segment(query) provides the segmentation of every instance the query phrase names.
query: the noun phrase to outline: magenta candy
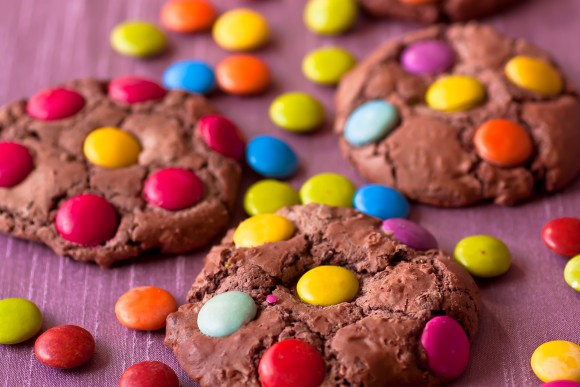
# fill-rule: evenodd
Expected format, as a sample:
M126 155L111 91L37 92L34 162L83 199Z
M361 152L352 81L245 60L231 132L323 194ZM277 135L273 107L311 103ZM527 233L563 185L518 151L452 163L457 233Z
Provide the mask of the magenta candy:
M413 249L423 251L438 248L438 243L435 237L427 230L415 222L401 218L391 218L383 221L383 229L388 232L392 232L394 238Z
M426 352L429 368L436 376L446 379L454 379L461 375L467 367L470 356L470 344L465 332L459 323L455 320L447 316L439 316L430 320L426 325L421 336L421 344Z
M191 206L198 202L204 194L204 187L203 183L195 173L189 170L180 168L167 168L158 171L150 175L147 179L144 186L144 194L147 201L161 208L172 211L180 210Z
M8 142L0 142L0 187L5 188L12 187L23 181L34 168L34 164L32 156L29 151L25 146L16 143Z
M404 69L409 72L415 74L436 74L449 69L455 64L455 53L448 43L440 40L425 40L413 44L405 49L401 57L401 63Z
M543 384L542 387L580 387L580 382L578 382L567 380L557 380L559 381L554 381Z
M225 156L239 160L243 157L245 149L245 143L237 126L225 117L218 115L209 115L201 118L199 122L199 128L202 138L211 149Z
M168 93L165 89L155 82L145 79L132 76L127 76L118 78L110 82L109 85L108 90L110 98L117 102L125 104L131 104L155 100L163 98Z
M85 106L85 100L83 96L76 91L64 88L53 88L43 90L31 97L27 105L27 111L30 116L38 120L49 121L61 119L72 116L80 111Z
M82 194L74 197L68 200L61 205L56 215L56 228L60 235L66 240L84 246L93 246L98 245L110 239L115 235L118 225L117 214L113 206L105 199L99 196L91 194Z

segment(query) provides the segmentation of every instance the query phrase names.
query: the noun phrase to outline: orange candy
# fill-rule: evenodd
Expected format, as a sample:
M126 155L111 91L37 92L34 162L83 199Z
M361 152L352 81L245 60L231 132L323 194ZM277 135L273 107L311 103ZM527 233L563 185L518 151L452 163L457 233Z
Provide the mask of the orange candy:
M166 319L169 314L177 310L177 304L173 296L165 290L160 288L149 286L144 286L131 289L125 293L120 297L115 305L115 313L120 323L128 328L148 331L162 329L166 324Z
M174 0L166 3L162 9L161 14L161 24L166 28L172 31L180 33L191 33L209 30L217 17L217 13L214 7L206 0Z
M247 54L239 54L227 57L218 64L215 71L217 82L221 89L228 93L243 96L257 94L264 91L270 85L271 79L270 71L266 63L256 56Z
M494 164L502 166L509 167L520 165L526 162L533 152L533 145L530 136L525 129L515 122L505 119L495 119L486 122L477 129L474 139L475 146L480 156L484 159Z

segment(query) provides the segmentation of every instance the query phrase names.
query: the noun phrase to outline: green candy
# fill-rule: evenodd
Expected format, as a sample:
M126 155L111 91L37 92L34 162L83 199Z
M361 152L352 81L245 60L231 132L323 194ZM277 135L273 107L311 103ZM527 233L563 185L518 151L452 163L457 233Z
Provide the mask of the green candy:
M470 236L463 239L456 246L454 253L455 260L474 276L485 278L495 277L507 272L511 265L511 253L505 244L500 240L492 236L480 235L475 236Z
M110 38L111 45L120 54L133 57L149 57L157 55L164 51L167 45L166 37L162 31L154 25L150 23L139 21L129 21L116 26L112 32Z
M341 80L342 76L354 67L356 63L355 58L347 51L338 47L324 47L310 52L304 59L302 63L302 70L306 78L316 83L324 85L336 85Z
M312 177L304 183L300 190L300 197L303 204L316 203L340 207L353 207L353 199L356 189L353 183L348 179L341 175L333 173L322 173Z
M251 216L261 214L274 213L283 207L295 205L300 203L300 199L298 194L289 184L274 180L262 180L253 184L247 191L244 197L244 207L247 214Z
M299 92L290 92L277 97L270 106L269 112L272 122L278 126L289 131L302 133L311 131L316 129L322 125L324 121L324 109L321 103L313 97L305 93Z
M42 316L40 311L34 303L28 300L21 298L7 298L0 301L0 344L15 344L23 342L29 339L41 330L42 323Z
M575 290L580 292L580 255L577 255L568 261L565 267L564 273L564 277L567 284Z

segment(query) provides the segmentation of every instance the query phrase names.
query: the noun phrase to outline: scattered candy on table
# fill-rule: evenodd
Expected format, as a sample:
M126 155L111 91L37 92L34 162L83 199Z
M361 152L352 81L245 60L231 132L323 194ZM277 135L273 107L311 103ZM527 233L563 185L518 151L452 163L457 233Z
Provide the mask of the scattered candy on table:
M210 66L204 62L199 60L183 60L174 63L167 68L163 75L163 83L166 88L187 91L193 93L205 94L211 92L215 85L215 77L214 72Z
M566 283L576 291L580 292L580 255L578 255L568 261L565 267L564 272L564 276Z
M0 301L0 344L17 344L26 341L35 335L40 331L42 324L42 315L39 309L33 302L23 298L5 298Z
M247 214L251 216L261 214L273 213L286 206L292 206L300 203L300 198L298 192L287 183L274 180L261 180L249 187L244 197L244 208Z
M450 69L455 64L455 53L449 44L441 40L425 40L413 44L407 47L403 52L401 56L401 66L407 71L414 74L423 75L432 75L440 73Z
M580 219L571 217L563 217L554 219L545 224L542 231L542 238L547 247L556 253L565 257L571 257L580 254Z
M383 230L392 233L394 238L413 249L423 251L438 248L438 243L435 237L428 230L416 223L407 219L399 218L391 218L383 221Z
M34 169L34 160L28 148L20 144L12 142L0 142L0 188L7 188L15 186L22 182Z
M409 214L410 208L407 199L395 189L389 187L376 184L369 184L358 189L355 194L353 200L354 208L368 215L376 217L383 220L391 218L406 218Z
M345 32L351 28L356 21L358 14L358 8L356 0L309 0L306 4L304 12L304 23L313 33L328 35L339 34Z
M560 380L567 380L580 382L580 346L572 342L560 340L556 340L547 342L536 348L532 355L530 363L533 371L538 378L544 382L550 382Z
M115 314L120 323L126 327L132 329L150 331L161 329L165 326L167 316L177 310L177 304L173 296L165 290L157 287L147 286L141 286L129 290L120 297L115 305Z
M255 172L266 177L277 178L286 178L291 176L298 170L298 158L290 146L282 140L270 135L260 135L253 138L248 144L246 148L246 159L248 164Z
M238 330L245 324L253 320L257 312L257 307L253 299L248 294L238 291L228 291L220 294L213 297L204 304L200 310L197 317L197 323L198 327L203 334L212 337L225 337L230 335Z
M51 367L63 369L69 369L77 367L87 362L93 355L95 351L95 341L91 333L81 327L74 325L61 325L49 329L39 336L35 342L34 347L34 352L37 359L44 364Z
M137 163L141 150L141 146L135 137L130 133L120 129L112 127L104 127L93 130L86 138L83 145L83 152L88 161L95 165L106 168L122 168L130 166Z
M505 119L493 119L486 122L477 129L474 138L474 144L477 151L480 156L491 163L501 166L512 167L523 164L529 159L533 152L533 144L530 136L526 130L520 125L513 121Z
M305 56L302 62L302 70L305 77L311 81L319 84L332 86L338 84L344 74L345 74L355 66L356 60L351 53L344 49L339 47L323 47L312 51Z
M293 234L295 229L293 224L289 220L282 216L275 214L260 214L251 217L240 223L233 234L233 240L236 247L254 247L273 242L283 241L289 239Z
M50 121L62 119L72 116L82 110L85 105L85 101L84 97L74 90L63 88L52 88L42 90L30 98L26 107L27 113L33 118L44 121Z
M289 131L301 133L313 131L321 126L324 121L324 109L321 103L313 97L305 93L299 92L289 92L279 96L270 104L269 113L272 122L281 128Z
M232 122L226 118L220 115L209 115L201 118L198 124L199 131L206 144L213 150L222 155L239 160L244 156L245 146L245 142L239 128Z
M195 173L189 170L181 168L165 168L152 173L145 182L143 190L144 196L148 202L166 210L175 211L184 209L192 206L198 202L203 196L204 192L204 187L203 183Z
M507 272L511 265L511 253L505 244L500 240L492 236L480 235L475 236L470 236L463 239L457 244L454 253L455 260L474 276L485 278L495 277Z
M433 109L449 113L467 110L474 108L485 102L486 95L486 91L483 85L476 79L468 76L460 75L448 75L439 79L432 84L427 91L426 96L426 100L429 106Z
M539 59L526 56L516 56L509 61L505 67L505 73L507 78L518 87L546 96L554 96L560 94L563 88L563 81L560 73L549 64Z
M216 43L221 47L227 50L234 51L244 51L253 50L261 47L267 43L269 39L269 27L265 18L259 13L253 10L240 8L231 10L221 15L214 24L213 31L213 37Z
M270 86L271 80L271 76L269 67L263 60L256 56L248 54L236 54L223 59L216 67L215 73L218 85L224 91L230 94L244 96L255 95L263 92Z
M353 207L353 199L356 189L353 183L348 179L341 175L333 173L321 173L310 178L301 187L299 192L302 204L315 203L324 204L332 206L345 207Z
M161 362L157 361L143 361L133 365L126 369L120 378L118 387L178 387L180 386L178 377L172 368Z
M391 103L381 100L375 100L366 102L359 106L351 113L346 122L344 130L344 137L347 142L354 146L362 146L373 143L385 137L391 131L395 128L399 121L399 115L397 110Z
M155 100L162 99L167 93L167 91L157 83L150 80L132 76L126 76L124 77L116 78L109 83L108 92L111 99L118 103L131 105L132 104Z
M263 386L274 387L317 387L322 383L325 377L325 363L319 351L311 345L301 340L295 339L287 339L274 344L263 354L258 366L259 379Z
M156 26L150 23L143 21L129 21L117 25L113 30L110 37L110 42L113 48L120 54L128 56L144 58L158 55L165 51L167 47L167 41L164 33Z
M164 27L172 31L180 33L194 33L209 30L212 26L217 17L217 13L213 5L208 0L173 0L167 2L162 8L160 17L161 23Z
M358 279L354 273L347 269L339 266L323 265L311 269L301 276L297 283L296 288L297 294L303 302L313 305L329 306L353 300L356 296L359 290L359 283Z

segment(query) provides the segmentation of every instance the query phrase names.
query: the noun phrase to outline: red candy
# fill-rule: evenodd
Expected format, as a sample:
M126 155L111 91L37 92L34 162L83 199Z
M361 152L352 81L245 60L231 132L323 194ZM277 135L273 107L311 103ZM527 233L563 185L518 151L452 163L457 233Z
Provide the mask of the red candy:
M166 210L175 211L183 209L192 206L200 200L204 193L204 188L203 183L195 173L186 169L178 168L167 168L158 171L150 175L147 179L144 186L144 194L147 201Z
M125 370L119 381L119 387L179 387L179 381L177 376L173 370L170 367L163 363L158 361L144 361L133 365Z
M113 206L105 199L99 196L91 194L84 194L72 198L63 203L58 210L56 217L56 227L61 236L68 241L85 246L93 246L98 245L110 239L115 235L117 228L117 214Z
M316 348L303 341L295 339L289 339L277 343L270 347L264 354L260 360L258 368L259 377L261 382L264 387L291 387L295 386L306 387L314 387L318 386L323 382L325 375L325 366L323 358Z
M0 187L6 188L15 186L25 179L34 167L33 159L30 153L26 147L17 143L7 142L0 142Z
M38 360L44 364L55 368L68 369L77 367L87 362L93 356L95 349L95 341L92 335L86 329L73 325L61 325L48 330L38 337L34 346L34 352Z
M225 156L239 160L244 156L245 144L239 130L236 125L223 116L217 115L209 115L203 117L199 122L199 128L202 137L208 146L215 151Z
M108 90L110 98L117 102L125 104L131 104L160 99L166 95L167 91L157 83L149 80L131 76L127 76L118 78L110 82L109 85Z
M77 113L85 106L85 98L77 92L66 88L54 88L52 89L46 89L39 92L30 99L27 105L27 111L30 116L36 119L46 121L56 120L68 117Z
M545 225L542 231L542 238L544 242L551 250L560 255L567 257L571 257L580 254L580 218L563 217L552 220Z

